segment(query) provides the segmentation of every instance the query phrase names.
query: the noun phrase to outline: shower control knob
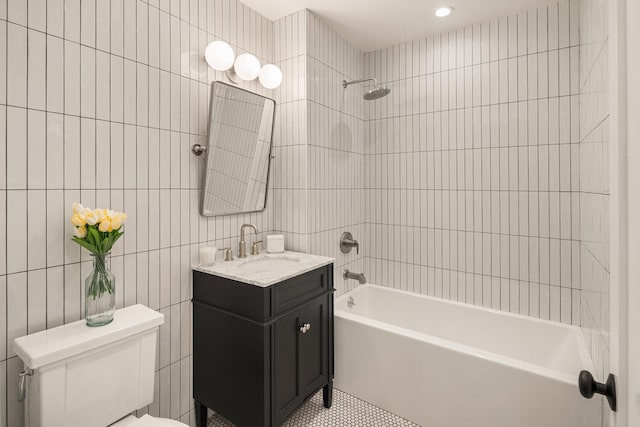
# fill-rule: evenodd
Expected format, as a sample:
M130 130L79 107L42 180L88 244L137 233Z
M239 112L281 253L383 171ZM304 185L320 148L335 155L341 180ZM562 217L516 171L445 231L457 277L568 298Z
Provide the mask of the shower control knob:
M582 396L589 399L593 397L596 394L601 394L606 396L611 410L616 411L616 401L615 380L613 375L609 374L606 383L602 383L596 382L591 373L583 369L579 374L579 390Z

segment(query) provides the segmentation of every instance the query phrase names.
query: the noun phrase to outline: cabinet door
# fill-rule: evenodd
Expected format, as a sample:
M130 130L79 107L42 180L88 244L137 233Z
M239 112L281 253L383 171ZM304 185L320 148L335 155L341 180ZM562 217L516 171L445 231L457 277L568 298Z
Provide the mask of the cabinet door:
M299 327L301 310L298 309L279 319L273 324L273 363L274 371L273 380L274 384L273 388L274 420L275 425L279 425L291 412L297 408L301 401L298 377L298 353Z
M299 384L301 397L305 398L320 387L327 383L329 378L328 367L329 324L328 325L329 313L328 298L332 298L331 294L314 300L301 308L300 315L300 324L299 328L308 325L305 332L299 331Z

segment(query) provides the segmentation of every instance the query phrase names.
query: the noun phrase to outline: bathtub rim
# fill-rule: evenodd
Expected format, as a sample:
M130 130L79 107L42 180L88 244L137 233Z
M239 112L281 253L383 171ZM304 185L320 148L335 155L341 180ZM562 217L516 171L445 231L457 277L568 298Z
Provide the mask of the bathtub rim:
M334 315L338 317L387 332L399 334L409 339L426 342L462 353L469 356L505 365L516 369L520 369L577 387L577 374L572 375L565 372L545 367L504 355L420 332L356 314L350 313L342 309L339 304L361 288L375 288L425 299L438 303L450 304L468 309L476 310L513 318L535 322L562 328L569 330L576 340L578 348L580 361L583 369L593 372L593 363L590 357L581 331L579 327L549 320L536 318L528 316L446 299L379 285L371 283L365 283L356 287L335 299Z

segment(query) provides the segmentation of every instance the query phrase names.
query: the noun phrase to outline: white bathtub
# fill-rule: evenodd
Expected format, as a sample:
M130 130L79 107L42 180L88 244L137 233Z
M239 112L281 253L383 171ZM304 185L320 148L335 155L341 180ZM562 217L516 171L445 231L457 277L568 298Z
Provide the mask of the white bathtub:
M581 397L577 388L578 373L582 369L593 370L580 330L576 327L439 299L379 286L364 284L335 300L335 386L339 389L425 427L600 427L600 399L587 400ZM347 307L350 296L356 304L352 308Z

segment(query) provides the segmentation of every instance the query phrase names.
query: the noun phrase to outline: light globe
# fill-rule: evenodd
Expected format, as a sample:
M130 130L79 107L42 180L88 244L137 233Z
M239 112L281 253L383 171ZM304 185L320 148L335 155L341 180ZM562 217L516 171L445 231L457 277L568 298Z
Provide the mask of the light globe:
M266 64L260 69L259 76L259 80L262 85L263 86L268 89L273 89L277 88L281 84L283 76L281 70L276 65L272 64Z
M234 65L234 69L237 76L241 79L247 81L253 80L259 76L260 70L260 63L258 59L252 54L244 53L237 57Z
M225 71L231 68L234 63L235 55L232 47L224 41L214 41L209 43L205 50L205 59L210 67L218 71Z

